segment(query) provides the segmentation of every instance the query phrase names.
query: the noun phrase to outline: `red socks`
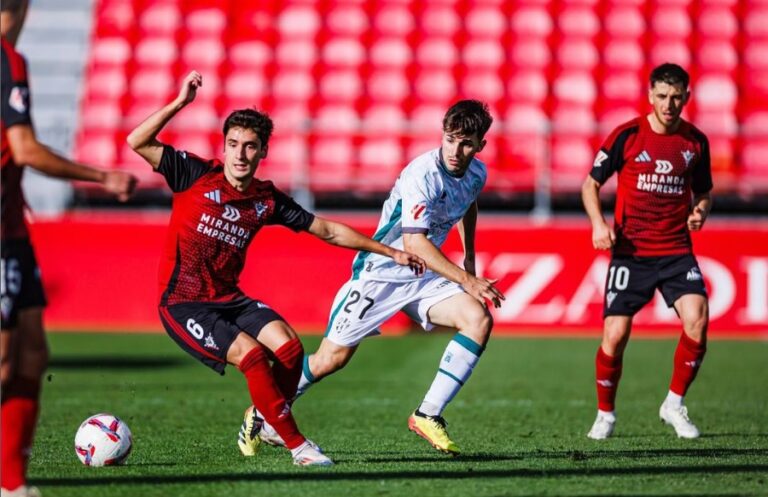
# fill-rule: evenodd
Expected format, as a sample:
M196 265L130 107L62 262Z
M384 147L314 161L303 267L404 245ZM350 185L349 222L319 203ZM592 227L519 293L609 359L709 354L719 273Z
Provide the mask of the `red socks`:
M286 343L274 352L274 360L272 368L274 379L286 400L290 403L296 395L297 388L302 372L302 363L304 352L302 344L298 338L294 338Z
M694 341L684 333L682 333L674 355L673 368L673 374L669 389L677 395L684 396L697 374L706 351L706 339L699 342Z
M598 405L598 410L609 412L614 411L614 404L619 381L622 371L622 362L623 356L608 356L599 346L596 358L596 378Z
M267 422L272 425L285 442L288 449L296 448L306 440L299 431L285 398L274 377L267 358L262 348L258 345L246 355L241 362L239 368L245 376L253 404L262 414Z
M0 428L0 481L4 489L13 490L26 483L26 473L27 465L32 446L39 409L40 380L17 378L12 380L2 393L2 404L0 408L1 423Z

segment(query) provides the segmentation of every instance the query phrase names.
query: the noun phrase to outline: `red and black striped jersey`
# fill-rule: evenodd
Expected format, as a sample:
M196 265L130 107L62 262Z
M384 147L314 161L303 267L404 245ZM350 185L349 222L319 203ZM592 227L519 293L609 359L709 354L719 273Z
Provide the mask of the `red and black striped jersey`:
M265 225L280 224L296 231L307 230L314 220L313 216L270 182L254 179L245 191L237 191L225 177L222 164L215 160L206 160L166 145L158 169L174 192L172 212L166 243L159 270L161 305L171 305L184 302L218 302L227 301L244 295L238 286L239 278L244 267L247 250L258 231Z
M614 172L618 174L615 213L615 229L617 237L614 253L622 255L657 256L691 253L692 245L686 222L692 206L692 193L703 194L712 190L709 144L706 135L689 123L683 120L675 133L664 135L653 132L647 117L641 116L617 127L605 141L596 156L590 174L599 184L604 184Z
M15 163L7 138L7 129L12 126L21 124L32 125L30 110L30 100L26 61L5 38L0 38L2 46L2 60L0 116L0 143L1 151L0 176L1 200L0 237L5 240L29 237L24 214L26 203L21 186L24 166Z

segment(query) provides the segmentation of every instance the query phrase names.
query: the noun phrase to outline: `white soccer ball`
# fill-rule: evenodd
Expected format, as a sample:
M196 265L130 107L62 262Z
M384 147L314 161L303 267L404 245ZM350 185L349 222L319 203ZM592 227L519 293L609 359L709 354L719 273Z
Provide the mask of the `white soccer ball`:
M84 465L97 467L122 464L128 457L132 449L132 434L127 424L117 417L106 413L100 413L87 418L80 426L76 434L74 444L76 455Z

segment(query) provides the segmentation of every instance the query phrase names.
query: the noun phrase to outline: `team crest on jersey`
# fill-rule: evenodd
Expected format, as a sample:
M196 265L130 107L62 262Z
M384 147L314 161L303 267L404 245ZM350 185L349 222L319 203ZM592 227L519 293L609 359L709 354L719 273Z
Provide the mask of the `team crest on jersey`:
M212 335L210 333L206 336L205 337L205 341L204 346L205 348L214 350L218 351L220 349L219 348L214 339Z
M11 107L18 112L23 113L27 111L28 105L28 100L29 90L26 88L15 86L11 90L8 102Z
M218 204L222 203L221 202L221 196L220 191L221 190L218 189L211 191L204 194L204 197L217 203Z
M426 204L422 203L418 204L416 204L411 210L411 212L413 220L418 220L421 216L426 210Z
M689 167L691 160L695 157L695 153L689 150L686 150L681 152L685 162L685 168Z
M235 222L240 219L241 215L238 209L229 205L225 205L225 211L222 215L222 218L228 220L226 221Z
M267 211L268 207L269 206L265 203L260 201L258 202L254 202L254 206L256 213L258 219L260 219L265 212Z
M597 154L593 162L593 168L597 168L602 167L603 162L607 159L608 159L608 154L606 153L602 150L600 150Z

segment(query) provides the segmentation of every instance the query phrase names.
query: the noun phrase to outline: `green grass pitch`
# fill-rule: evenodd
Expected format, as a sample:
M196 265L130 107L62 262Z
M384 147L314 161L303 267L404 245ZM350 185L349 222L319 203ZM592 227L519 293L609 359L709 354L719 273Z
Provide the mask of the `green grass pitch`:
M521 339L493 338L471 380L445 412L451 435L464 452L458 459L441 455L407 429L407 418L427 390L449 335L418 335L368 340L345 370L320 382L293 408L301 428L338 463L333 468L299 468L292 465L288 451L265 446L255 458L242 458L235 443L243 410L249 403L243 376L231 367L223 378L188 357L165 335L93 334L51 334L52 363L44 387L42 413L29 472L31 483L40 487L46 497L67 496L414 496L423 497L527 495L723 496L768 495L768 341L712 341L700 375L686 399L692 417L704 435L696 441L679 440L658 420L658 407L667 390L675 343L670 340L632 340L627 351L618 403L616 437L601 443L585 438L595 414L593 375L597 339ZM125 467L84 468L73 451L74 432L83 418L107 410L125 419L134 433L134 449ZM314 351L319 337L304 337L305 349Z

